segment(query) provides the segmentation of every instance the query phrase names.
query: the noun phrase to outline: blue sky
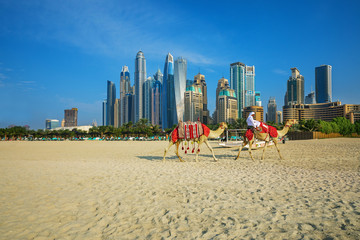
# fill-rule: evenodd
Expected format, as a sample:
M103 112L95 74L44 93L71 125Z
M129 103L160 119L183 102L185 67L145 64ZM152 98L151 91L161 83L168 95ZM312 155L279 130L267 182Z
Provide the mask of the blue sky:
M305 79L305 95L315 88L315 67L324 64L333 65L333 100L339 100L343 103L360 104L359 90L360 82L358 71L360 64L360 1L172 1L118 1L114 0L62 1L50 0L14 1L0 0L0 129L11 124L28 125L34 129L45 128L45 119L50 118L62 120L64 115L64 109L75 107L79 109L79 125L88 125L94 120L101 124L101 104L106 95L106 80L114 81L119 93L119 79L122 66L128 65L133 83L135 55L139 50L143 50L147 63L147 76L153 75L159 67L163 72L165 57L169 51L175 58L182 56L188 60L188 79L192 79L199 71L205 76L208 87L209 110L213 113L215 106L215 94L217 82L221 77L229 78L229 64L239 61L249 65L255 65L255 89L261 92L263 105L266 106L270 97L274 96L278 105L278 110L282 110L287 78L291 75L290 68L297 67Z

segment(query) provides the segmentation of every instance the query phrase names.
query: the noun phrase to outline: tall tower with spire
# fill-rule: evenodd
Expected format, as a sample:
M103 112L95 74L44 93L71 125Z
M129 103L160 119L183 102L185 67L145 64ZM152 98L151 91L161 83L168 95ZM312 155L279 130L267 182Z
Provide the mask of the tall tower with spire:
M142 51L139 51L136 56L135 63L135 72L134 76L135 86L135 122L139 121L139 119L143 118L144 111L143 107L144 103L143 94L143 85L146 79L146 60Z
M173 56L169 53L168 53L165 60L164 72L163 73L162 96L162 129L170 128L171 127L178 122L175 118L174 113L176 109L175 95L174 72L174 63Z

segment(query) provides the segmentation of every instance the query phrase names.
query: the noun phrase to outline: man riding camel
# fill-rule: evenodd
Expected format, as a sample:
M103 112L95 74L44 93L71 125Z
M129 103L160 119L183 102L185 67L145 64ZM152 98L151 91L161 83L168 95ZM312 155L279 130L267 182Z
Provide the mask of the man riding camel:
M254 121L255 113L256 112L251 112L248 117L246 121L248 126L248 129L251 129L252 132L254 132L254 129L259 127L260 126L260 122L255 120Z

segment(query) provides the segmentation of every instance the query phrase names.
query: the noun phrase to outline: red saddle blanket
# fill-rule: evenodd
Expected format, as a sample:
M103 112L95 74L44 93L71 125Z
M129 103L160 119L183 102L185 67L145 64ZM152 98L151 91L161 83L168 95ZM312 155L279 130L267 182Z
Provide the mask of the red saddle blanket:
M209 136L210 130L207 126L199 122L196 122L192 123L187 122L182 124L180 127L179 125L175 128L171 134L172 142L175 143L178 139L191 140L195 139L201 136L201 135L205 135L207 137Z
M276 128L272 126L266 124L262 122L260 123L260 127L262 131L259 133L269 133L270 136L274 138L278 136L278 133ZM245 137L250 140L252 140L253 136L253 131L252 133L251 129L248 129L245 134Z

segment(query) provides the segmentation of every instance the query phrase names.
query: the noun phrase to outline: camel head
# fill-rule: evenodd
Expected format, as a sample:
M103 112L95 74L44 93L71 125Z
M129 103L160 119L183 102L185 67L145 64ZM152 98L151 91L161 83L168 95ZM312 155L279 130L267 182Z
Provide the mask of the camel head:
M291 127L292 125L297 124L297 120L293 119L289 119L285 122L285 126Z
M223 129L224 130L228 128L228 126L225 122L221 122L219 128Z

